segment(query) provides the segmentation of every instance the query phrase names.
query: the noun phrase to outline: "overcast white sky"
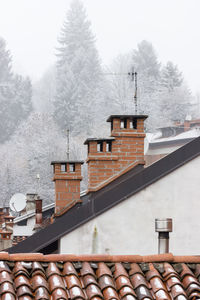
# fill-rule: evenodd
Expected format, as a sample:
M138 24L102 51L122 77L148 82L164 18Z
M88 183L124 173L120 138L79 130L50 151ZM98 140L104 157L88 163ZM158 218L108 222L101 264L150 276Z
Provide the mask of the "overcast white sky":
M145 39L151 42L155 48L161 62L165 63L167 60L171 60L178 65L183 74L194 93L200 90L200 82L199 78L200 70L200 0L83 0L88 14L88 18L91 22L93 32L96 36L99 53L104 64L108 63L116 56L120 53L127 52L136 47L138 43ZM55 49L59 33L68 8L71 0L0 0L0 34L7 42L8 47L11 51L15 70L20 73L29 75L33 80L38 79L47 68L51 64L55 61Z

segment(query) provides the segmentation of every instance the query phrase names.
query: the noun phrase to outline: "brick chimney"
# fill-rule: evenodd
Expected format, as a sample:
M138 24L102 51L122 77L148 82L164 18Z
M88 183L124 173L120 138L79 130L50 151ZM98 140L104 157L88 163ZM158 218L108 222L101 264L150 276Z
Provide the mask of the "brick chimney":
M59 216L60 215L72 207L72 206L81 201L80 198L80 181L82 180L81 171L81 165L85 162L81 161L54 161L50 164L54 166L54 174L53 181L55 181L55 216Z
M144 165L144 140L145 136L144 129L144 120L148 117L145 115L111 115L106 121L111 123L111 137L103 139L87 139L84 144L88 144L88 157L87 161L88 165L88 191L96 191L98 190L119 176L125 173L137 165L140 164Z
M15 217L14 217L10 215L4 215L4 223L1 224L0 235L0 251L8 248L12 246L13 230L13 221Z

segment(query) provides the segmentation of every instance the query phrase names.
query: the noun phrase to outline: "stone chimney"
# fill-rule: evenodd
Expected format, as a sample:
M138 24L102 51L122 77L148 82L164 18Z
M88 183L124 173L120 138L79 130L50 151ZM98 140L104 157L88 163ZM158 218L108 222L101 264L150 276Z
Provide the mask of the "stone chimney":
M85 162L81 161L54 161L50 164L54 166L54 175L53 180L55 183L55 216L59 216L60 215L72 207L72 206L81 201L80 198L80 181L82 180L81 171L81 165Z
M26 213L31 212L29 211L35 210L36 204L36 199L38 199L38 194L34 193L27 193L26 196Z
M88 144L88 156L87 160L88 166L88 191L96 191L98 190L110 182L139 164L144 165L144 140L145 136L144 129L144 120L148 117L145 115L111 115L106 121L111 123L111 137L103 139L87 139L84 144Z

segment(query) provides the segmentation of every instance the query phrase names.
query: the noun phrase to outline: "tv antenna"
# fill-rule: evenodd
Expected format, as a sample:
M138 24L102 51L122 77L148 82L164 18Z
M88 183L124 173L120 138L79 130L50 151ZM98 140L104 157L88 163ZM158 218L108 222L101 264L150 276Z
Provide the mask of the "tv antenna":
M70 130L68 128L67 131L67 152L66 150L67 156L67 160L69 160L70 156L70 149L69 145L70 141L69 142L70 137L69 139Z
M135 110L135 114L139 113L138 112L138 105L137 88L137 73L134 69L134 67L132 67L130 72L126 73L104 73L104 75L110 75L119 76L124 75L129 76L133 84L134 90L133 98L134 102Z
M137 114L138 110L137 95L137 73L134 69L133 66L131 72L128 73L129 76L131 76L131 81L133 82L134 90L134 98L135 110L135 114Z
M26 206L26 196L24 194L20 193L17 193L13 195L10 200L9 205L11 210L15 212L19 212L23 210Z

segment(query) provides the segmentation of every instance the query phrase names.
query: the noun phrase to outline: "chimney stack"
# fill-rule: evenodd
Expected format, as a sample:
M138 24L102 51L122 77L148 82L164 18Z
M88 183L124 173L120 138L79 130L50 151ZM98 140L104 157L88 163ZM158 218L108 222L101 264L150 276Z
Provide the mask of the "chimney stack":
M166 218L164 219L155 219L155 231L158 232L158 253L160 254L169 253L169 232L172 232L172 219L170 218Z
M37 199L39 198L38 194L34 193L27 193L26 196L26 213L27 213L32 210L35 210L36 200Z
M125 173L134 167L139 164L144 165L144 140L145 136L144 129L144 122L147 117L146 115L112 115L106 120L111 123L111 137L102 139L91 138L86 140L84 144L88 144L88 157L87 161L88 165L88 190L89 192L98 190L108 183L124 173Z
M59 216L60 215L77 203L81 201L80 198L80 181L82 180L81 171L81 165L85 162L81 161L54 161L50 164L54 166L54 174L53 181L55 181L55 216Z
M41 199L37 196L35 199L35 224L34 228L35 230L40 229L41 229L42 225L42 220L43 222L42 215L42 199Z

